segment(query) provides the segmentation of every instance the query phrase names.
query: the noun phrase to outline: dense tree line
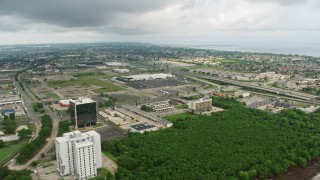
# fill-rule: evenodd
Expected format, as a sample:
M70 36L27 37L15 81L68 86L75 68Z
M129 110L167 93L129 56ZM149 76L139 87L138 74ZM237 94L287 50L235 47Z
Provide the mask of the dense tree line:
M251 179L256 177L264 179L272 175L280 175L287 171L289 167L297 165L302 167L306 167L307 161L320 156L320 109L314 113L307 114L299 110L285 110L279 114L271 115L265 112L259 110L246 108L244 105L231 98L226 99L218 98L214 98L214 105L227 109L226 111L214 113L210 116L197 115L191 114L182 114L168 117L174 124L173 128L166 129L154 132L148 132L143 134L135 133L130 133L129 138L118 141L102 141L102 149L111 153L118 158L117 162L119 167L115 177L118 179Z
M59 124L58 136L61 136L65 133L70 132L70 128L69 126L73 123L69 121L60 121Z
M154 110L152 108L145 105L142 105L140 109L143 111L148 112L153 112Z
M41 117L42 126L39 132L39 136L34 140L24 146L21 150L19 154L16 159L17 163L21 164L32 158L37 151L42 147L43 147L46 142L46 138L50 136L52 131L52 120L50 116L46 114Z
M32 178L30 174L31 174L30 171L27 170L15 171L10 170L6 167L0 167L0 179L5 180L32 180Z
M21 140L28 139L32 133L32 130L28 129L23 129L25 128L21 129L22 130L18 131L18 135L20 139Z
M9 116L5 115L4 117L4 121L2 122L3 128L5 131L5 133L10 134L11 134L15 133L17 126L17 124L15 120L15 113L10 113Z

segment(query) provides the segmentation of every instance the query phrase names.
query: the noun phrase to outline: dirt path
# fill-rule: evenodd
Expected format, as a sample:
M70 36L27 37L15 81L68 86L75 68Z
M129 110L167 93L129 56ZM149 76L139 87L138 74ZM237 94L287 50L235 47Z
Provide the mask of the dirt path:
M111 160L110 158L105 155L106 154L101 153L102 155L102 167L106 168L107 170L114 174L116 171L118 167L116 163Z
M306 168L296 167L298 166L289 169L285 174L278 178L274 178L276 179L293 180L311 180L309 179L316 180L320 180L320 176L317 176L317 175L320 171L320 158L318 158L308 162L308 164Z

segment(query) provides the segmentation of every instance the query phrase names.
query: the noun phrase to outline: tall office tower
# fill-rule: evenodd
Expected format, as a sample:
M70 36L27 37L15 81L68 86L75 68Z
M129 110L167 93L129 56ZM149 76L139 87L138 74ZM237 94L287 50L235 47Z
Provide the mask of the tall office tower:
M55 142L57 165L57 170L61 176L69 175L73 174L80 180L91 178L97 176L97 168L102 167L101 152L101 146L100 135L95 131L89 131L82 134L79 130L63 134L63 137L56 137Z
M89 98L80 98L77 100L71 100L70 103L70 109L71 107L70 116L71 120L74 122L75 126L76 129L80 127L84 127L88 126L95 125L97 121L97 102Z

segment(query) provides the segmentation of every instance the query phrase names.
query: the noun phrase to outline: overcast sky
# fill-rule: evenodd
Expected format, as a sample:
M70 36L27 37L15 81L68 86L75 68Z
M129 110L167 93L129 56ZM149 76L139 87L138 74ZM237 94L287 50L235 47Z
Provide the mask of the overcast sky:
M315 0L0 0L0 44L20 43L75 42L114 41L132 41L158 43L196 43L219 44L255 42L270 42L315 43L320 40L320 0Z

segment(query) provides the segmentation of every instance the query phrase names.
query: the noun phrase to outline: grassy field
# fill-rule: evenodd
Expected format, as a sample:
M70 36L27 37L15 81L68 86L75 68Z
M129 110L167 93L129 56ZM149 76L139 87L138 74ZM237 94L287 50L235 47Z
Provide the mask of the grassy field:
M111 77L102 72L78 72L76 73L72 73L71 75L78 78L109 78Z
M186 104L182 104L174 106L176 109L187 109L188 107L188 105Z
M212 59L209 61L218 62L219 62L227 64L239 63L243 63L245 61L237 60L223 59Z
M105 179L106 177L110 172L104 168L98 168L97 171L98 172L98 176L94 177L95 178L90 178L90 180L94 180Z
M114 156L112 156L114 155L109 152L105 151L103 153L112 160L112 161L117 162L118 158Z
M185 76L188 78L199 82L211 85L211 88L216 88L219 86L216 84L203 79L193 77L189 76Z
M50 92L44 94L47 96L55 99L59 99L60 98L57 94Z
M76 80L66 80L50 81L48 82L48 86L56 88L60 87L61 88L75 85L86 86L97 86L102 88L96 90L95 92L99 93L103 93L119 91L124 89L124 88L119 86L99 79L93 78L80 78Z
M184 119L189 118L191 119L199 117L198 115L189 113L179 113L181 114L176 114L164 117L166 119L170 121L175 121L179 119Z
M35 132L36 131L36 127L34 123L30 122L27 124L27 125L30 130L32 130L32 132Z
M13 156L17 154L24 145L25 144L27 143L26 139L25 141L23 141L17 144L12 144L2 148L0 148L0 164L1 166L7 162L12 158L13 158Z
M18 125L26 125L30 122L31 118L27 116L23 116L21 117L16 117L16 119L15 119Z

